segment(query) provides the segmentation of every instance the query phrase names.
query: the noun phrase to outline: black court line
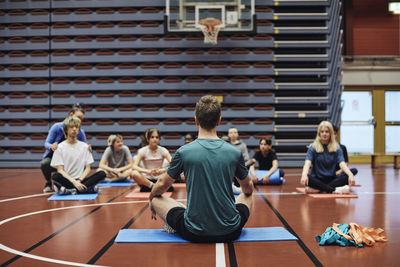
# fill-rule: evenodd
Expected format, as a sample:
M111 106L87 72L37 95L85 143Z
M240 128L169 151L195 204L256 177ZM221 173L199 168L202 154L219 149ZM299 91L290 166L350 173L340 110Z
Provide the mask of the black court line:
M273 206L269 200L265 196L261 194L261 196L267 204L279 219L283 224L287 230L297 238L296 242L297 242L302 249L310 259L315 265L315 266L322 267L323 265L312 252L305 244L289 224ZM260 192L258 189L256 191Z
M105 246L101 249L100 249L98 253L87 262L87 264L95 264L100 257L106 253L109 248L113 245L115 240L117 236L117 234L108 242L107 242ZM122 229L128 229L135 221L145 211L148 207L149 206L145 206L129 221L128 222Z
M25 253L29 253L29 252L43 244L62 232L88 216L92 214L104 206L100 206L98 207L97 207L91 211L84 215L57 231L47 237L43 239L24 251ZM23 257L24 256L17 255L0 265L1 267L6 266L10 264ZM105 203L113 202L112 201L121 196L130 190L132 188L129 188L129 189L114 197Z
M237 263L235 251L233 242L230 242L227 244L228 246L229 259L230 267L236 267L238 266Z

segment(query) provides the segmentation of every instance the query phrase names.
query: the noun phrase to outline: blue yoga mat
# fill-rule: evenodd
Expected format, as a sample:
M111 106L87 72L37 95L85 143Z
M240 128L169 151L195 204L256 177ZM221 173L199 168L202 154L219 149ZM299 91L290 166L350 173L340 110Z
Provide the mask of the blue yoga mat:
M269 178L269 183L267 184L281 184L285 181L284 179L280 177L280 173L279 168L271 174ZM268 171L269 170L255 170L255 172L258 179L259 177L258 184L262 184L262 179L259 179L266 175ZM249 175L252 179L252 175L250 171L249 170Z
M119 231L114 243L175 243L190 242L183 239L177 234L170 234L161 229L123 229ZM278 241L297 240L297 238L291 234L285 229L282 227L261 227L259 228L244 228L241 235L235 242L265 241Z
M98 193L94 194L86 194L68 195L59 195L55 194L51 196L48 200L93 200L97 198L98 194Z
M112 182L108 183L98 183L97 186L100 187L128 187L132 185L134 183L132 182Z

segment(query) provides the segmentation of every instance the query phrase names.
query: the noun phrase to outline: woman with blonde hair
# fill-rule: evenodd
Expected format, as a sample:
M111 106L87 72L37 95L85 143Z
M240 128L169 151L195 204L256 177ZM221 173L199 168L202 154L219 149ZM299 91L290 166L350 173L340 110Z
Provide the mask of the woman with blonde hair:
M322 121L318 127L316 138L309 148L307 154L301 177L301 184L306 185L306 193L314 193L324 191L322 192L344 194L351 192L349 185L354 185L354 176L347 166L344 160L343 153L340 147L336 142L333 127L331 123L327 121ZM336 175L336 164L338 164L344 173Z
M164 166L164 162L166 159L168 166L171 161L171 156L166 148L159 146L160 138L160 133L158 129L153 128L146 130L145 137L147 145L139 149L133 165L134 170L132 175L134 179L141 187L141 191L150 191L153 185L163 173L165 173L168 168Z
M111 134L108 138L107 142L108 146L103 154L100 162L98 171L101 170L106 173L106 180L109 182L115 182L128 181L132 173L133 160L129 148L123 144L123 137L118 134Z

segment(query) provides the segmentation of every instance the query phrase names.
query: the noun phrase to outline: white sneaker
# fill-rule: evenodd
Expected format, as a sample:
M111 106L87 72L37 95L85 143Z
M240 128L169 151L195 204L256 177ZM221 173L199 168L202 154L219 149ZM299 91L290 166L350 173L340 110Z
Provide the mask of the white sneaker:
M343 185L345 186L337 187L336 187L334 192L332 193L337 194L349 194L350 192L350 187L347 185Z
M237 195L242 193L242 192L241 188L236 186L233 184L232 185L232 189L234 194Z
M306 186L305 189L305 193L308 194L319 193L320 191L320 190L312 188L313 187Z
M57 194L62 195L76 195L77 193L77 189L73 188L72 189L68 189L62 186L58 192L57 193Z
M50 187L52 186L48 186L48 185L44 187L43 192L43 193L47 193L54 192L54 190Z
M176 233L176 229L175 231L167 222L164 222L163 226L162 226L165 232L166 231L168 233L172 234Z

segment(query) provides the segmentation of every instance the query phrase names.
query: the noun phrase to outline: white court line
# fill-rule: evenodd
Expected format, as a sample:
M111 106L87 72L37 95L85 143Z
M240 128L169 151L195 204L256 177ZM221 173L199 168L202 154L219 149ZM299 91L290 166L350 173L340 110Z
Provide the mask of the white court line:
M144 200L142 201L130 201L124 202L102 203L91 204L85 205L73 206L44 210L23 214L0 221L0 226L8 222L21 218L33 215L50 212L71 209L89 207L99 206L114 205L122 204L143 203L148 203L148 200ZM59 260L30 254L10 248L0 243L0 249L6 251L10 253L29 258L48 262L62 264L66 265L91 267L95 266L96 267L104 267L100 265L94 265L74 262ZM187 201L181 199L177 199L177 201Z
M27 195L25 196L12 198L0 200L0 203L10 201L18 200L28 198L35 197L46 196L54 193L52 192L48 193L44 193L31 195Z
M396 195L400 194L400 192L370 192L356 191L352 191L352 192L357 194L374 195ZM273 193L275 192L267 193L257 192L259 193L253 193L253 195L305 195L304 193L296 192L279 192Z
M224 243L216 243L216 267L226 267L225 258L224 247Z
M395 195L400 194L400 192L355 192L358 194L365 194L380 195Z

